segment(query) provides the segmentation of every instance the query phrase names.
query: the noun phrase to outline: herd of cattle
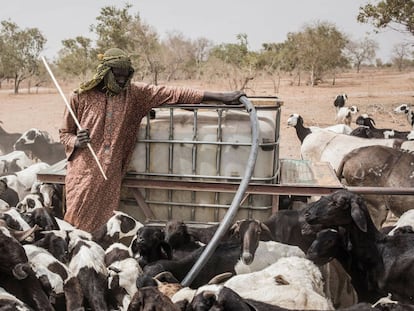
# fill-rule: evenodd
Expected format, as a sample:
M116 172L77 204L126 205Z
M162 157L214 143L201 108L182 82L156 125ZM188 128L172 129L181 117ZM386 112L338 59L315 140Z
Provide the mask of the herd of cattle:
M75 228L63 220L63 199L61 185L39 183L36 179L36 173L65 158L63 146L52 140L48 134L37 129L31 129L22 134L10 133L0 128L0 310L130 310L344 310L414 310L414 213L412 196L358 195L347 190L340 190L320 198L314 198L297 209L281 209L266 220L245 219L235 221L222 237L219 244L205 265L186 288L181 284L220 225L197 226L172 219L164 224L143 223L118 210L99 230L89 233ZM339 95L334 104L338 112L336 120L342 123L327 128L305 127L303 118L296 114L289 117L288 124L296 129L301 145L302 158L314 161L328 161L345 184L356 186L375 186L408 188L414 186L414 159L410 151L410 131L403 134L384 128L381 137L373 119L363 115L356 119L361 128L352 130L348 122L358 110L355 106L345 113L347 96ZM394 226L382 226L389 210L400 218ZM397 108L407 113L409 122L412 118L409 106Z

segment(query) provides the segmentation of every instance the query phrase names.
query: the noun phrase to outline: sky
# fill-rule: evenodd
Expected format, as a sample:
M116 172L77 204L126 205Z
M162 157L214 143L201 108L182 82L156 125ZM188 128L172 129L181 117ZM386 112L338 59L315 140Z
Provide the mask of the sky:
M143 21L155 28L161 39L169 32L181 32L186 38L195 39L202 37L209 39L216 44L237 42L236 35L243 33L247 34L250 50L259 51L263 43L279 43L285 41L289 32L298 32L305 26L317 22L330 22L353 40L363 39L367 35L378 42L379 46L376 56L386 62L391 58L394 45L412 39L412 36L404 35L392 30L384 30L379 34L374 33L374 28L367 24L360 24L356 20L360 7L368 2L361 0L212 0L205 1L191 0L132 0L128 1L106 0L11 0L0 0L1 5L0 16L0 21L10 20L18 25L20 29L31 28L38 28L47 40L44 51L44 55L49 58L54 58L62 47L61 41L81 35L95 39L94 34L89 31L89 26L96 23L96 17L100 15L100 9L106 6L115 6L122 9L126 3L133 4L129 11L132 14L138 13Z

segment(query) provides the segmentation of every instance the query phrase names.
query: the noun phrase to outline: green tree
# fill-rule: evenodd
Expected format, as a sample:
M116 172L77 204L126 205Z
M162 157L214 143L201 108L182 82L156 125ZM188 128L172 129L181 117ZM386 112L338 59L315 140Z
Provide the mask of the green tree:
M81 80L85 80L89 73L96 67L97 63L97 56L95 50L91 47L92 40L83 36L79 36L74 39L67 39L62 41L63 47L59 52L59 57L56 64L61 71L73 77L77 77Z
M114 6L107 6L100 9L100 14L96 19L98 24L90 26L90 30L98 36L96 43L96 45L99 51L104 51L110 48L115 47L128 51L133 51L135 47L134 43L131 39L129 30L134 18L128 11L133 6L127 3L123 8L119 9Z
M118 47L128 52L131 56L136 72L135 76L142 80L148 75L151 75L151 79L154 84L158 83L160 73L164 71L165 67L162 61L161 45L159 41L157 32L150 26L142 21L138 13L134 15L129 12L133 5L125 4L123 8L119 9L113 6L108 6L101 9L100 14L96 19L98 23L90 27L91 31L95 32L98 37L96 43L98 51L102 52L111 47Z
M376 54L376 50L378 49L378 43L374 40L373 40L366 37L360 40L354 41L348 41L346 48L347 53L351 61L357 69L357 73L359 73L361 65L364 61L371 61L375 58Z
M327 22L318 22L313 25L307 26L306 25L303 31L296 33L290 34L288 38L291 42L290 44L295 51L298 62L298 66L309 73L309 84L312 86L316 85L322 79L325 72L334 70L336 68L342 66L347 62L342 52L347 42L346 36L339 32L334 25Z
M17 24L10 21L1 21L0 39L2 50L0 57L1 68L4 70L3 77L13 79L14 83L14 94L18 93L21 82L37 74L39 69L39 56L46 41L45 37L42 34L37 28L32 28L20 29Z
M221 44L212 48L210 55L211 61L217 65L213 68L223 78L227 79L229 82L230 88L234 89L245 90L248 88L248 83L257 76L257 53L249 51L248 46L247 34L239 34L237 36L238 44Z
M357 19L360 23L370 23L379 30L387 27L402 32L408 32L414 35L414 1L410 0L382 0L376 4L369 3L361 7Z

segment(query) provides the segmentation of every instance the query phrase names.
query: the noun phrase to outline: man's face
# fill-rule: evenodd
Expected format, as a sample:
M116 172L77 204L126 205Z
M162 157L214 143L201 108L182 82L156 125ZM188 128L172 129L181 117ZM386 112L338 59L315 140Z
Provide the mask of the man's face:
M128 68L112 68L112 71L114 75L115 79L117 83L120 87L124 87L129 78L130 72Z

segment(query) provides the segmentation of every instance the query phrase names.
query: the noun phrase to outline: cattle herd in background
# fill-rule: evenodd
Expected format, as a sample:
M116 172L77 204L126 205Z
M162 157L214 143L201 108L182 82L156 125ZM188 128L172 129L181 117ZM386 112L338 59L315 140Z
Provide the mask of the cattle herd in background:
M266 220L246 219L234 221L203 268L187 288L180 284L210 241L218 225L193 226L178 219L164 223L142 223L119 210L97 231L89 233L75 228L63 220L62 185L38 183L36 173L65 158L63 146L53 141L47 132L32 128L24 133L9 133L0 127L0 310L174 310L414 310L414 213L412 196L358 195L347 190L340 190L320 198L313 198L294 208L280 209ZM341 94L334 100L337 124L325 128L307 127L302 116L294 113L287 122L295 129L300 140L302 158L314 161L328 161L344 184L355 186L375 186L408 188L414 186L414 157L411 153L410 131L404 132L377 128L374 119L365 115L356 116L358 108L346 106L347 95ZM400 105L395 111L405 113L412 129L414 119L408 105ZM400 219L389 228L383 226L389 210ZM358 128L349 127L354 116Z

